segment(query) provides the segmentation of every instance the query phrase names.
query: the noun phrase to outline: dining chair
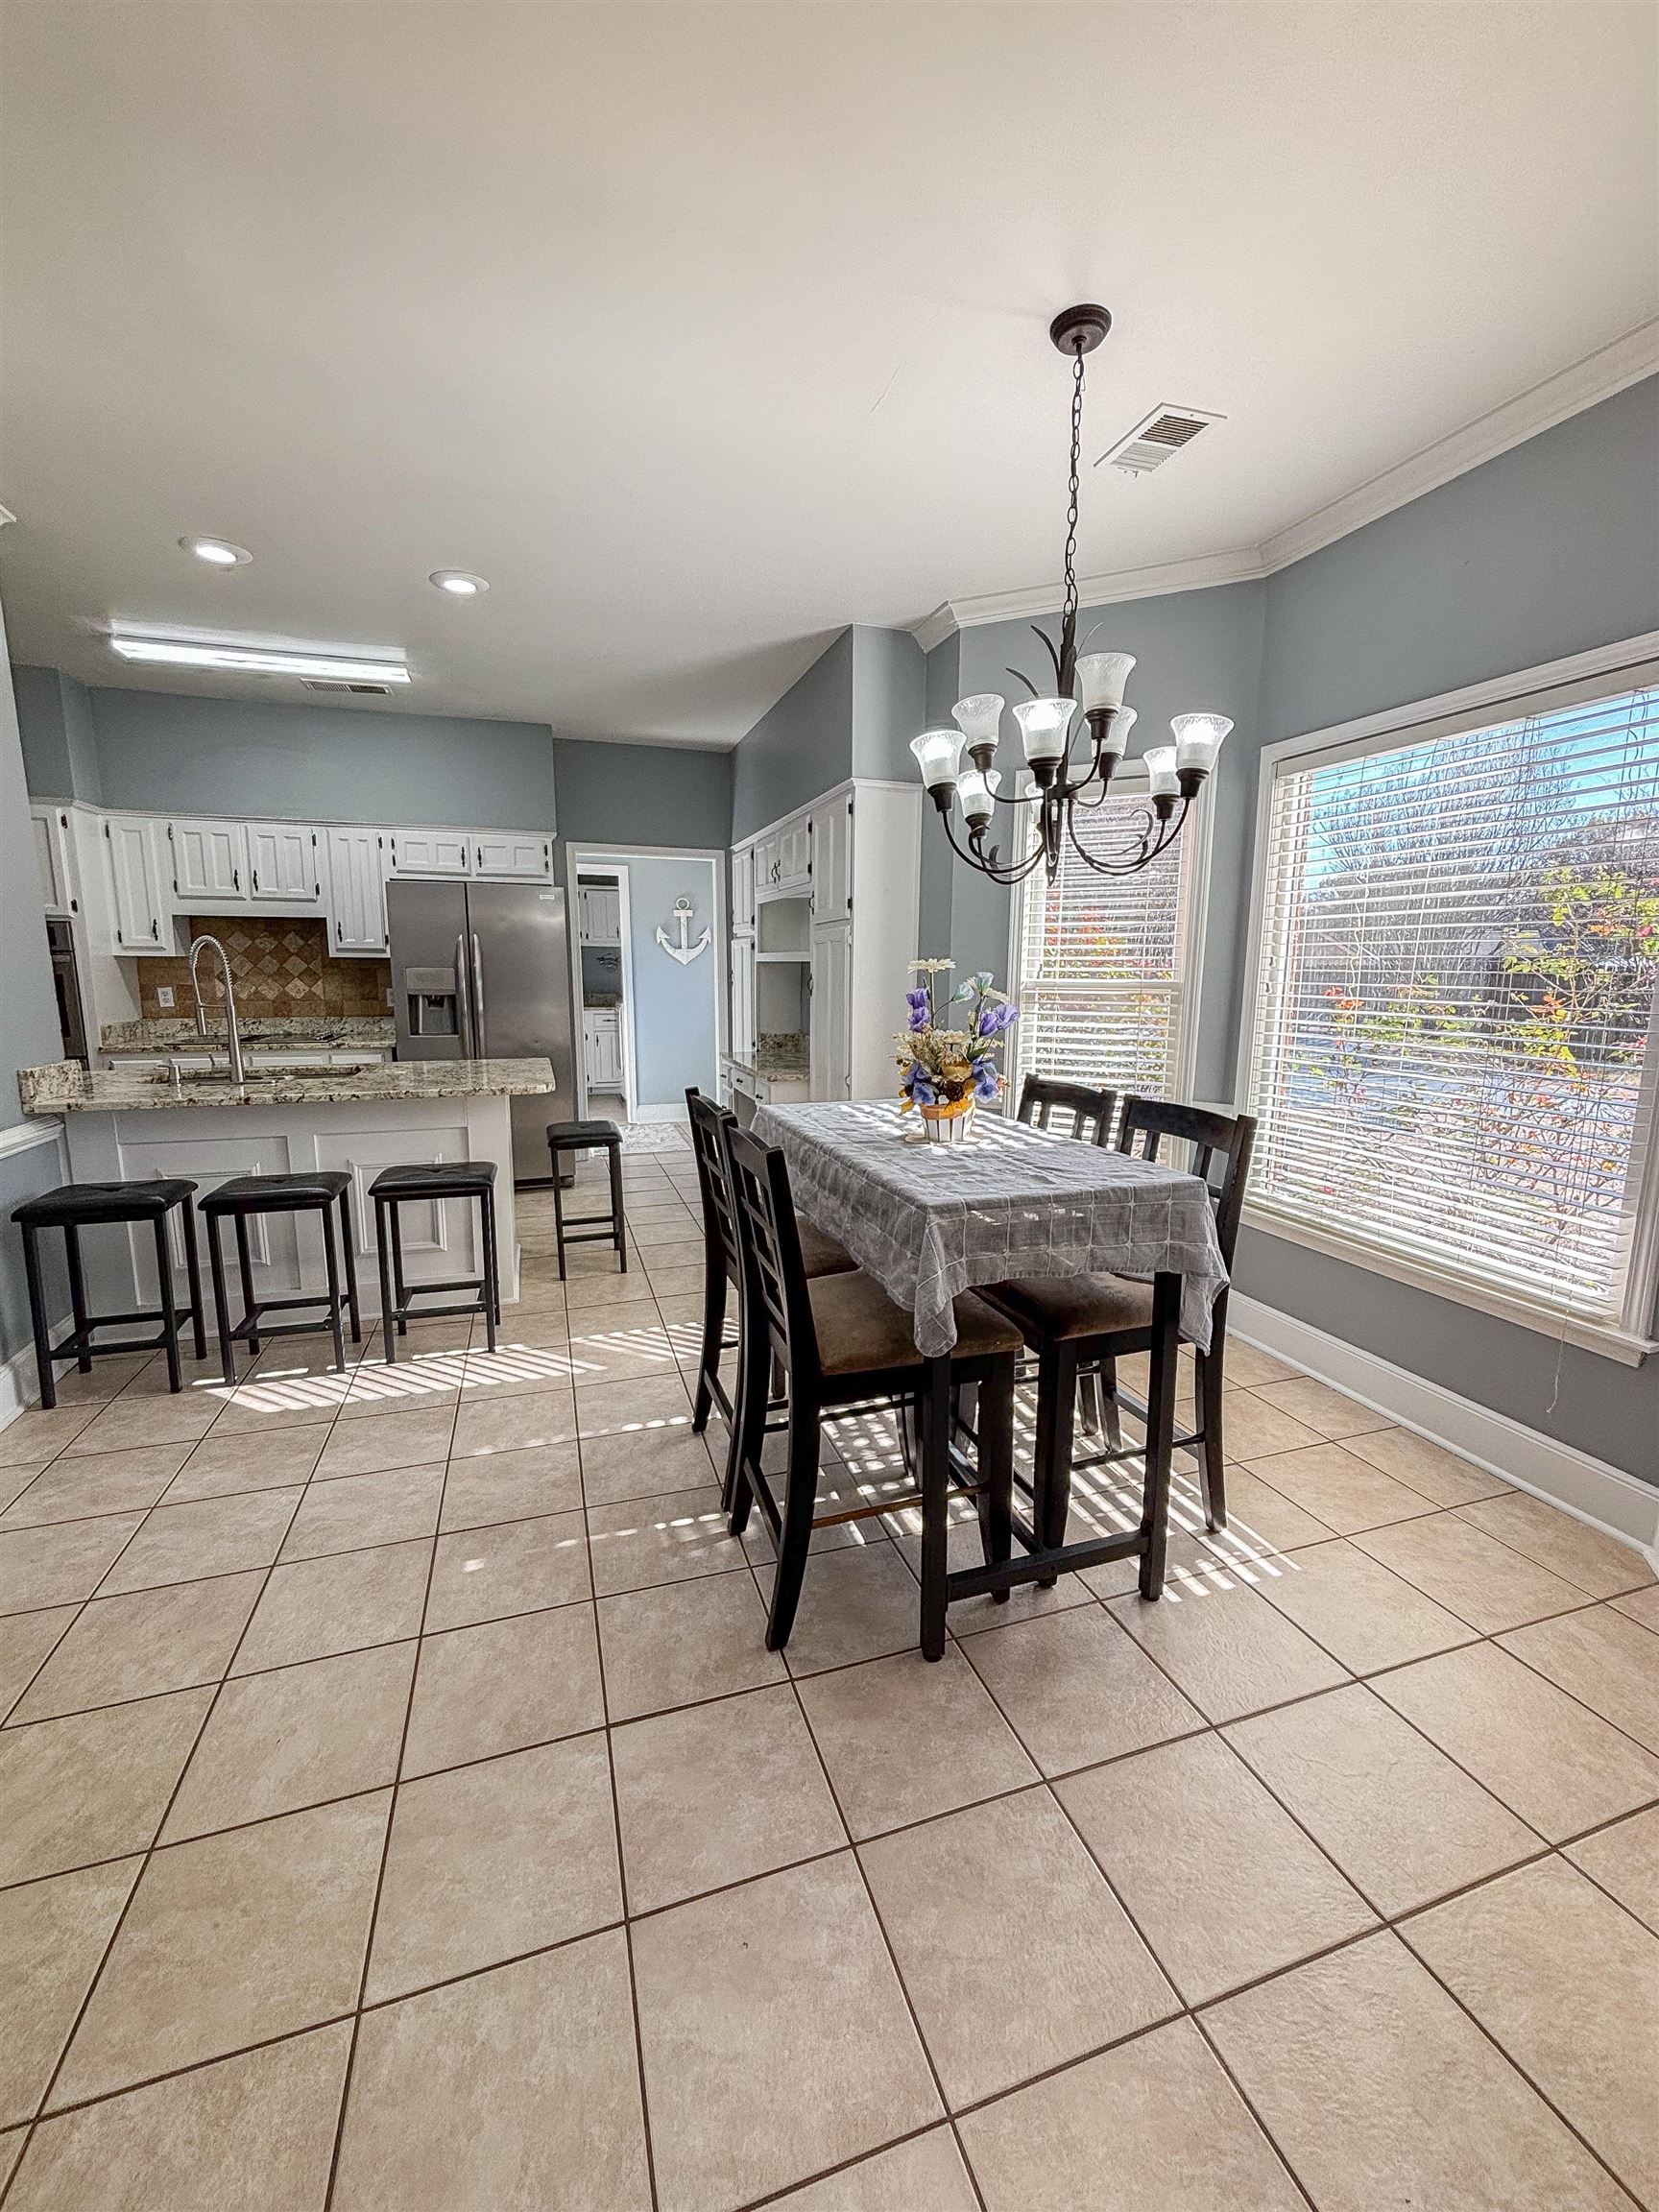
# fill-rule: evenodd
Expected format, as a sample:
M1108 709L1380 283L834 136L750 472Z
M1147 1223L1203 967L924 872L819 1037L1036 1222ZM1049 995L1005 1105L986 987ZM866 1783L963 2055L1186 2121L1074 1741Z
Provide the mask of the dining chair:
M1073 1473L1134 1456L1138 1447L1123 1447L1118 1413L1123 1408L1147 1421L1147 1405L1118 1388L1115 1362L1152 1345L1153 1285L1115 1275L1022 1279L995 1286L979 1293L1017 1325L1038 1361L1038 1404L1031 1489L1035 1534L1045 1548L1064 1543ZM1221 1256L1230 1273L1257 1125L1253 1117L1226 1115L1132 1094L1124 1099L1118 1149L1155 1161L1165 1139L1191 1145L1190 1170L1210 1186ZM1173 1448L1194 1450L1199 1459L1207 1527L1225 1527L1223 1402L1227 1292L1224 1287L1213 1306L1211 1349L1195 1355L1196 1428L1173 1432ZM1108 1449L1079 1456L1072 1453L1079 1378L1100 1383L1107 1409Z
M922 1488L818 1511L822 1422L826 1414L890 1408L926 1420L927 1363L915 1345L913 1317L862 1270L808 1277L783 1155L732 1123L724 1131L733 1210L739 1239L743 1311L738 1458L730 1523L733 1535L741 1535L757 1501L778 1556L765 1640L768 1649L781 1649L793 1629L813 1530L926 1505ZM950 1356L950 1383L979 1386L978 1462L973 1467L948 1445L954 1487L974 1500L987 1564L1006 1562L1012 1546L1012 1412L1020 1331L971 1292L954 1300L956 1341ZM776 1360L785 1381L787 1448L781 1498L761 1464L767 1422L767 1378ZM942 1648L944 1595L940 1588L935 1648Z
M1021 1122L1101 1145L1108 1144L1118 1094L1113 1091L1036 1074L1027 1074L1022 1084L1017 1118ZM1070 1117L1070 1127L1056 1126L1053 1116Z

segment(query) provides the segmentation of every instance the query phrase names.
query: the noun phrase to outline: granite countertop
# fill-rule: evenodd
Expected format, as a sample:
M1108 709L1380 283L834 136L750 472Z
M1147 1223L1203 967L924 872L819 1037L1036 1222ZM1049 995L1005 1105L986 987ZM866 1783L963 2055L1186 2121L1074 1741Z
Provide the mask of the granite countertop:
M397 1063L306 1074L275 1070L255 1074L239 1087L223 1078L187 1077L179 1085L157 1072L113 1069L89 1070L71 1061L18 1071L19 1095L26 1114L44 1117L73 1112L121 1113L198 1107L293 1105L552 1094L555 1084L550 1060L536 1058Z
M238 1022L244 1047L262 1046L276 1049L391 1049L396 1042L394 1021L389 1017L312 1017L258 1018ZM226 1044L223 1006L216 1000L209 1010L209 1036L202 1039L192 1017L162 1017L106 1024L102 1030L100 1050L108 1055L223 1051Z

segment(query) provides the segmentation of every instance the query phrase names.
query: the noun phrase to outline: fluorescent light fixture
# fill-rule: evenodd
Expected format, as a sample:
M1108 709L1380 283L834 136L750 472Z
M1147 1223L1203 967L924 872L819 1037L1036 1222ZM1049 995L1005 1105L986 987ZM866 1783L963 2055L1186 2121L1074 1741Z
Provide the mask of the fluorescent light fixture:
M228 541L207 537L185 536L179 540L180 547L206 565L221 568L229 568L250 564L252 556L248 550Z
M134 662L233 671L402 685L412 682L404 661L357 658L331 652L225 641L214 642L115 632L109 635L109 646L120 658Z
M456 597L469 598L480 595L490 589L488 582L480 576L468 572L440 569L430 573L429 580L434 587L446 593Z

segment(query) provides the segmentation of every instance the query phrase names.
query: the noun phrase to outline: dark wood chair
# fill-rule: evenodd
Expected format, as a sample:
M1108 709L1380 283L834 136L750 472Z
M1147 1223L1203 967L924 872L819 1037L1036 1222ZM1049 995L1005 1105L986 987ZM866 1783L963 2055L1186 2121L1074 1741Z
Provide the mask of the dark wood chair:
M757 1502L778 1554L766 1637L768 1648L783 1647L794 1624L812 1532L820 1527L923 1506L925 1548L943 1559L944 1527L931 1528L923 1490L821 1513L816 1506L824 1415L878 1406L930 1419L926 1363L915 1346L912 1317L861 1270L808 1278L783 1155L733 1125L725 1129L728 1168L742 1265L741 1444L731 1521L733 1534L743 1533L752 1502ZM999 1565L1010 1558L1012 1538L1012 1407L1020 1333L971 1292L955 1300L957 1340L950 1357L950 1383L979 1386L978 1465L950 1455L956 1487L975 1500L987 1563ZM782 1368L786 1388L787 1461L781 1498L761 1466L772 1362ZM929 1658L944 1653L946 1577L923 1575L922 1648Z
M1108 1145L1118 1096L1117 1092L1030 1073L1023 1079L1017 1118L1022 1122L1103 1146Z
M1032 1491L1034 1530L1045 1548L1064 1543L1073 1472L1132 1457L1139 1448L1122 1446L1118 1411L1125 1408L1144 1422L1154 1417L1145 1403L1118 1388L1116 1360L1149 1349L1152 1341L1153 1285L1106 1275L1026 1279L998 1285L981 1294L1018 1326L1038 1360L1038 1402ZM1156 1160L1164 1139L1188 1142L1193 1149L1191 1170L1210 1184L1221 1254L1230 1271L1254 1142L1255 1119L1247 1116L1225 1116L1174 1103L1130 1095L1124 1100L1118 1150ZM1224 1288L1213 1308L1211 1350L1195 1359L1196 1428L1174 1431L1173 1446L1197 1452L1207 1524L1213 1530L1225 1526L1223 1395L1227 1293ZM1073 1441L1079 1379L1099 1384L1105 1403L1108 1450L1074 1457Z
M623 1184L621 1163L623 1137L620 1127L611 1120L591 1119L548 1124L545 1131L550 1152L558 1271L561 1282L566 1280L566 1249L575 1244L599 1241L610 1243L617 1254L620 1273L628 1272ZM562 1172L565 1153L579 1154L591 1148L606 1152L609 1171L609 1208L604 1214L565 1215Z

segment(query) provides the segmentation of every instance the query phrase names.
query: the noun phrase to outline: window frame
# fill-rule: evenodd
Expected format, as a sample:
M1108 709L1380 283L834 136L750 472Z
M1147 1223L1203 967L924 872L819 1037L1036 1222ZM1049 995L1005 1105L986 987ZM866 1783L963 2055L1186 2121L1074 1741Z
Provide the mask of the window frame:
M1659 685L1659 637L1656 631L1348 722L1286 738L1261 748L1235 1090L1241 1110L1249 1112L1251 1071L1264 952L1265 902L1275 786L1280 776L1458 734ZM1296 1222L1246 1200L1241 1220L1255 1230L1527 1329L1636 1367L1659 1347L1659 996L1656 991L1644 1078L1647 1129L1635 1173L1636 1228L1619 1323L1575 1319L1375 1249L1327 1228Z
M1182 887L1187 902L1185 959L1179 982L1180 1009L1174 1056L1173 1096L1190 1102L1195 1083L1201 1004L1205 974L1206 932L1210 900L1216 785L1213 778L1190 809L1175 849L1181 868L1189 871ZM1010 996L1019 1003L1025 982L1021 966L1027 903L1040 869L1011 888L1006 973L1010 979ZM1125 760L1112 779L1112 792L1149 801L1147 773L1140 755ZM1035 808L1026 809L1020 851L1028 855L1035 831ZM1015 783L1021 796L1036 788L1029 771L1022 768ZM1018 1105L1011 1066L1004 1108L1011 1115Z

